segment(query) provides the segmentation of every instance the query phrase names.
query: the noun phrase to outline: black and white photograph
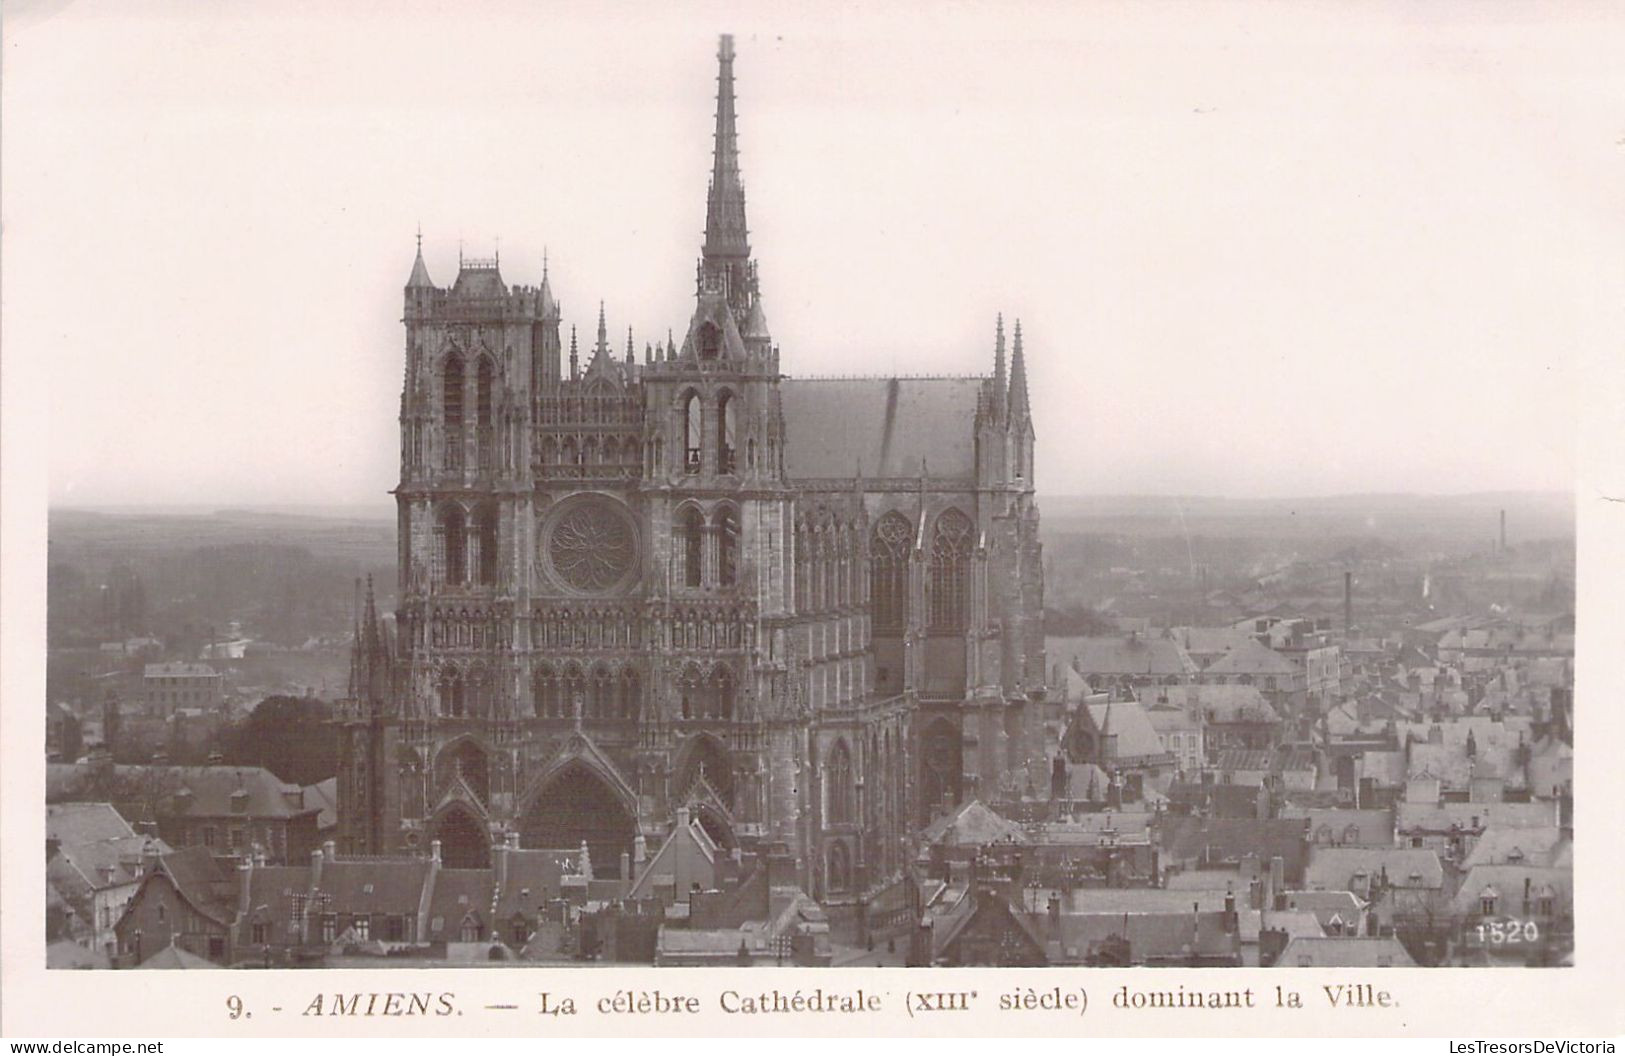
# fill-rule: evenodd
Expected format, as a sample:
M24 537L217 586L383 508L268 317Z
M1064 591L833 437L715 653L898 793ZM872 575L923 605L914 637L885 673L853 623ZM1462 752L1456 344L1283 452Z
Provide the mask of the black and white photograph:
M1607 767L1620 681L1586 624L1618 591L1619 473L1620 161L1625 158L1624 18L1603 6L1150 4L762 8L474 4L111 4L38 0L8 4L3 28L4 330L8 527L39 514L7 586L5 875L7 964L58 990L156 968L214 972L199 1029L221 1034L316 1015L357 1015L353 997L294 969L356 969L409 1016L501 1016L508 970L600 968L568 979L706 980L659 969L811 969L818 1002L907 1016L1027 1008L1100 1015L1292 1005L1277 982L1332 968L1352 989L1302 999L1390 1009L1383 969L1444 969L1464 1014L1480 968L1592 981L1619 952L1582 909L1616 897L1617 877L1574 865L1620 860L1602 812L1622 791L1606 772L1576 836L1576 770ZM941 969L1288 969L1287 973L1066 973L1068 986L914 994ZM731 974L722 1014L791 1012L773 978ZM566 1017L680 999L654 989L569 1001ZM294 980L287 1008L240 996L256 980ZM411 972L443 969L458 985L414 985Z

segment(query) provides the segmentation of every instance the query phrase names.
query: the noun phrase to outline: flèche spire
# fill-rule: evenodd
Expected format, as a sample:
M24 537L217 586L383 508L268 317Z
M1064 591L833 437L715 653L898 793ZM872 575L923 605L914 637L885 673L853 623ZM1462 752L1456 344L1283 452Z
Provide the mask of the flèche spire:
M708 271L716 266L741 263L749 257L744 194L740 173L733 74L734 47L732 35L722 35L719 44L713 168L708 195L706 229L703 256Z

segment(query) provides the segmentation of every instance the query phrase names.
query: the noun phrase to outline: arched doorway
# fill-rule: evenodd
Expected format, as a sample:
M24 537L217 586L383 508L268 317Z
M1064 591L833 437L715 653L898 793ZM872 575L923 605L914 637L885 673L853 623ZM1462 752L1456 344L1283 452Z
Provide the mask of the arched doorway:
M485 869L490 867L490 840L484 826L465 809L453 806L434 823L432 839L439 840L442 865L447 868Z
M635 819L611 786L598 773L575 761L559 770L534 798L523 815L520 826L521 845L526 848L576 849L584 842L588 845L594 875L598 877L619 877L620 854L630 854L636 832Z

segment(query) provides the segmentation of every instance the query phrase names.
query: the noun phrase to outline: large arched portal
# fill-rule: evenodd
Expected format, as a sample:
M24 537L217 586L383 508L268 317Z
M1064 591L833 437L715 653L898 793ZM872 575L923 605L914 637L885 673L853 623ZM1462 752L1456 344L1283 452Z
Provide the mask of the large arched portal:
M602 777L584 765L572 762L555 774L535 797L523 815L520 825L521 846L528 848L573 849L586 842L591 857L593 874L598 877L619 877L621 853L630 854L636 832L635 819L626 806Z
M466 810L459 807L452 807L438 818L432 828L432 838L440 842L440 853L443 866L449 868L486 869L490 867L490 840L484 826Z

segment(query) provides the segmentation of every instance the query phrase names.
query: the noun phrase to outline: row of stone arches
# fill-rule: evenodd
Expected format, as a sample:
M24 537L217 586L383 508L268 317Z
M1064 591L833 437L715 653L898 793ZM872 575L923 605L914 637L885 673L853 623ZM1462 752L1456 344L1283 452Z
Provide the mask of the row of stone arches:
M544 613L536 618L534 644L539 647L554 649L641 648L643 641L641 618L635 613L616 609L601 610L597 609L579 610L563 609Z
M533 715L543 718L622 719L635 720L640 716L643 705L643 678L635 666L628 664L615 671L608 663L599 663L588 669L572 661L559 667L543 663L532 670L531 683Z
M628 799L628 793L588 761L580 757L567 760L546 777L522 805L516 820L520 847L572 851L586 845L595 877L619 876L621 855L631 853L637 832L635 804ZM449 868L487 868L490 864L492 837L484 812L489 786L489 762L485 750L467 737L447 746L436 759L435 769L442 788L457 778L476 795L476 804L453 798L428 822L428 837L440 843L442 863ZM675 757L669 799L676 805L688 805L711 836L724 848L735 845L729 816L734 808L735 783L730 753L718 739L705 733L688 739Z

